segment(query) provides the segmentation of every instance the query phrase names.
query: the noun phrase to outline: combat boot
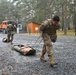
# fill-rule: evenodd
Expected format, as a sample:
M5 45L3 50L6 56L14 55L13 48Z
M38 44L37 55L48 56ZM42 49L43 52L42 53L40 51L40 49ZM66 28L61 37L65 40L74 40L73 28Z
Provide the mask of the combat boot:
M44 59L44 55L41 55L40 58L40 60L46 62L45 57Z
M50 61L50 66L53 67L57 66L58 63L56 63L53 57L54 56L51 56L49 57Z

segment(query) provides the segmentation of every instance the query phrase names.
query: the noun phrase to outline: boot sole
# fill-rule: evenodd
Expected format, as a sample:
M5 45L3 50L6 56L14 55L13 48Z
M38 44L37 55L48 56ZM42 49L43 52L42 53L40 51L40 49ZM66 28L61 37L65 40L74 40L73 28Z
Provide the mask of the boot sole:
M45 62L47 61L40 58L41 61Z
M54 63L56 64L50 64L51 67L57 67L58 63Z

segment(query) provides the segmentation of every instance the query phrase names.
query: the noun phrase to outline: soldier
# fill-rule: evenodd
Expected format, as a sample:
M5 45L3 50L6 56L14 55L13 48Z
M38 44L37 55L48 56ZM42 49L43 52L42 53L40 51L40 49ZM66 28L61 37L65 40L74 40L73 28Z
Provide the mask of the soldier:
M42 32L43 43L44 42L43 48L40 58L40 60L45 61L46 61L44 57L45 53L47 52L50 62L50 66L53 67L56 65L57 65L57 64L54 59L53 56L53 49L52 42L56 42L57 37L56 30L60 28L59 22L60 20L61 19L57 16L55 16L51 19L50 19L43 21L43 22L40 27L40 31Z
M16 28L16 24L15 26L13 22L12 24L8 24L7 27L7 41L9 42L10 40L11 46L13 44L13 40Z

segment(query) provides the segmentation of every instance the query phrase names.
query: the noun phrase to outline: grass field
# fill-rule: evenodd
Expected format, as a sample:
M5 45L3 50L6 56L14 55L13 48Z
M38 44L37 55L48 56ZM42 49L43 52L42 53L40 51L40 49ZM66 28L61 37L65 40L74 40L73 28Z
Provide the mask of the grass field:
M61 36L75 36L75 34L74 30L67 30L67 34L65 35L64 35L64 31L60 30L58 30L57 33L57 35Z
M60 36L75 36L75 33L73 29L71 30L67 30L67 33L68 34L64 35L64 31L60 30L57 31L57 35ZM37 36L38 35L39 37L40 33L29 33L31 34L27 33L25 34L30 36L32 35L36 36L35 35Z

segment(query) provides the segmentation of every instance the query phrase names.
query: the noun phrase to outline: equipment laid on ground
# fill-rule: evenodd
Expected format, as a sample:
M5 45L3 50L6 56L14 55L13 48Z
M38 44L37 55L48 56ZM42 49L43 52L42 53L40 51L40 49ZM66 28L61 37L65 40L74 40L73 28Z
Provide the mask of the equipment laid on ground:
M25 45L14 45L12 48L12 50L14 50L19 52L24 55L35 55L36 51L36 50L29 46Z
M2 42L9 43L11 40L8 41L7 38L4 38L3 37Z

